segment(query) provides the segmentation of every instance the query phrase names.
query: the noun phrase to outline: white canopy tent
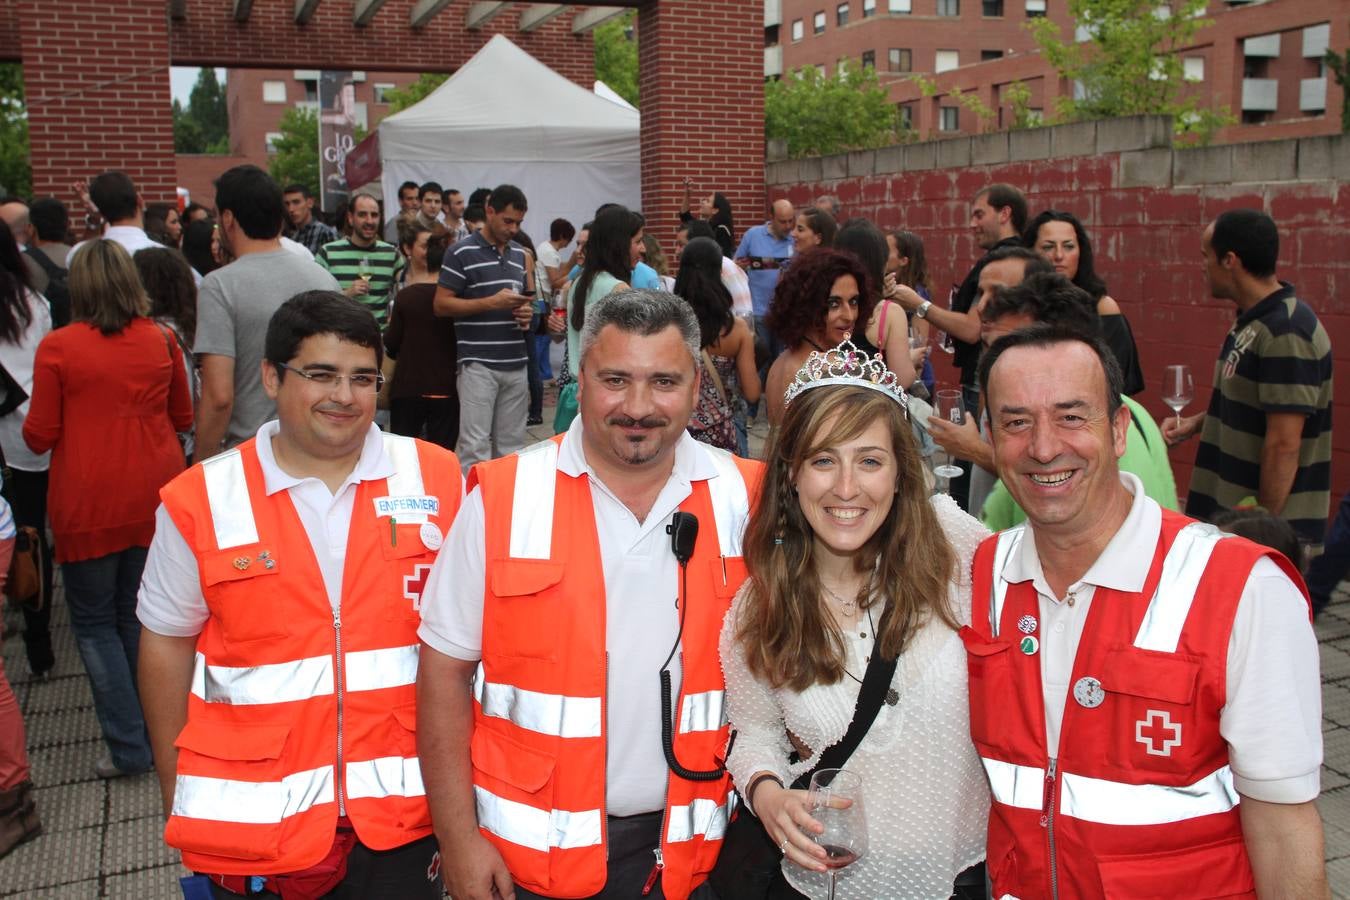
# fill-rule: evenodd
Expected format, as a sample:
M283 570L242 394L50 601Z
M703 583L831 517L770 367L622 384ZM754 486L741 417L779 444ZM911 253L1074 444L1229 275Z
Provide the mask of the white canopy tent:
M547 240L549 222L563 216L579 228L602 202L616 202L638 209L641 201L639 114L585 89L551 70L502 35L497 35L443 84L417 104L379 123L383 196L396 197L399 183L435 181L468 195L473 189L511 182L525 193L529 207L523 228L538 242Z

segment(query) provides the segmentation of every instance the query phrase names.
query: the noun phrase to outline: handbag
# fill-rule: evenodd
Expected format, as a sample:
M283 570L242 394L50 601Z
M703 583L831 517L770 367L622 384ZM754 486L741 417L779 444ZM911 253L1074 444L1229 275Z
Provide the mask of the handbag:
M798 896L785 883L774 884L781 870L782 851L771 839L760 821L742 801L728 826L718 858L708 880L718 896L740 900L760 900L779 895L780 886L788 892L787 896ZM884 660L880 652L873 652L865 672L852 719L844 737L819 754L815 765L792 782L792 789L805 789L816 770L843 767L870 729L889 690L899 659ZM879 627L885 629L884 615Z
M45 545L36 527L31 526L16 526L15 543L3 590L4 596L13 603L33 611L40 611L46 603L42 574ZM0 449L0 479L4 480L0 488L0 496L12 504L9 487L11 483L12 471L5 460L3 449Z

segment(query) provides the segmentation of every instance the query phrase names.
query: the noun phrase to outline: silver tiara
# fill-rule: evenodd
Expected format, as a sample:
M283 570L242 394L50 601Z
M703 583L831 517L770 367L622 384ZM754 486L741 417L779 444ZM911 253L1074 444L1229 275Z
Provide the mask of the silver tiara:
M823 351L812 351L805 363L799 370L785 393L785 406L791 403L796 396L810 389L830 385L852 385L879 391L890 397L907 410L908 398L895 373L889 370L879 355L874 357L856 347L851 341L846 339L835 348Z

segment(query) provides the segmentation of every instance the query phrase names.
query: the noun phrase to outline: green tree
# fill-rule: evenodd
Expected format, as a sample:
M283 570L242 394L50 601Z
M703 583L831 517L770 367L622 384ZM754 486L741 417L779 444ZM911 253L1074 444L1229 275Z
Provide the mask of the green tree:
M0 195L27 196L31 191L32 174L30 161L28 127L24 99L24 89L22 67L17 63L2 63L0 67Z
M767 139L785 139L789 157L824 155L857 149L870 149L894 143L898 139L897 114L872 68L844 64L834 75L827 77L809 65L765 85L765 126Z
M319 123L317 113L310 109L294 107L285 111L278 126L280 137L273 141L274 153L269 163L270 174L281 185L297 183L307 185L317 198L320 184L319 150Z
M414 105L422 100L448 79L449 73L422 73L416 80L404 88L387 91L385 95L390 105L389 115L394 114Z
M229 152L228 111L224 87L217 79L214 68L205 67L199 70L197 80L189 95L188 105L184 107L177 99L173 104L173 117L175 153L194 153L225 154Z
M637 11L631 10L602 24L593 30L595 78L606 84L618 94L635 107L639 105L638 65L638 51L634 28Z
M1325 64L1342 90L1341 128L1343 133L1350 133L1350 49L1339 55L1335 50L1328 49L1324 57Z
M1090 40L1080 42L1062 37L1059 26L1047 18L1032 19L1027 25L1046 60L1065 78L1079 85L1073 96L1058 97L1056 112L1061 120L1071 121L1143 114L1164 114L1173 116L1177 133L1208 141L1217 129L1235 121L1226 109L1203 108L1196 96L1185 90L1182 59L1174 50L1191 44L1196 34L1211 23L1203 14L1209 2L1203 0L1067 0L1070 19L1087 30Z

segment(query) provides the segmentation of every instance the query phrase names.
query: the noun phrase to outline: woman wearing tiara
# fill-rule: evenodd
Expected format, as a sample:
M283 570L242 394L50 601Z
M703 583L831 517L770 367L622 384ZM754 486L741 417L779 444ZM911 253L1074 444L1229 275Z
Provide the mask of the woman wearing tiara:
M791 379L812 352L823 352L849 338L854 330L868 321L875 303L866 271L854 255L828 248L819 248L800 255L781 273L766 320L766 327L778 337L786 349L772 364L766 376L764 389L767 396L767 417L771 426L780 426L784 409L783 397Z
M838 899L984 897L983 860L989 799L984 772L969 738L966 666L957 628L970 617L970 559L987 531L944 494L929 498L897 379L878 361L846 344L827 353L812 353L787 390L785 416L768 449L761 499L746 528L745 557L750 574L727 615L721 639L728 716L736 733L727 764L746 802L785 855L773 896L826 897L825 852L812 840L819 830L806 805L807 793L790 786L849 730L869 666L897 660L874 720L843 766L862 777L869 848L860 860L838 871Z

